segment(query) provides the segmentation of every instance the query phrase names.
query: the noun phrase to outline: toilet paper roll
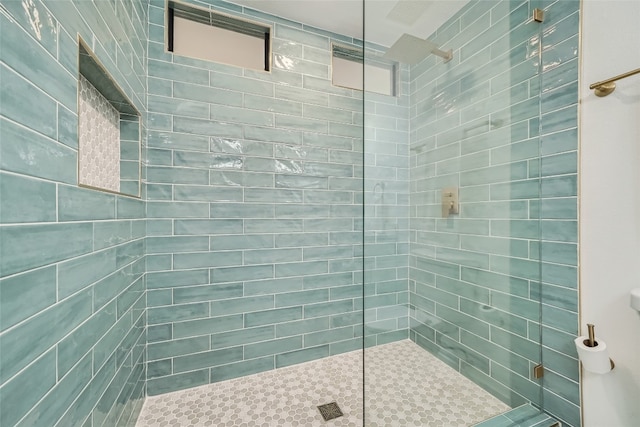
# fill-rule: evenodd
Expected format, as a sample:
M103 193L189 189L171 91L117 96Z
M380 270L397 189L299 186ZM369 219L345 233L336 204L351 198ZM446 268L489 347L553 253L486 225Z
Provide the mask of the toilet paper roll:
M596 341L597 345L591 348L584 343L588 341L588 337L584 336L574 339L579 358L585 370L595 373L602 374L609 372L612 368L607 347L605 342L601 340Z
M630 300L630 304L632 308L638 311L640 311L640 288L636 288L631 291Z

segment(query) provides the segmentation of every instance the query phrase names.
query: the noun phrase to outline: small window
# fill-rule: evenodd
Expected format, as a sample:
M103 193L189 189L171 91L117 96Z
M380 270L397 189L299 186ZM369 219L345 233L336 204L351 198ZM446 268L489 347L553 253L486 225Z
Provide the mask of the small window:
M335 44L332 47L332 84L336 86L359 90L363 90L363 77L365 91L395 96L395 82L396 68L395 64L369 59L363 61L363 55L362 50ZM364 77L363 74L363 62L367 63L364 66Z
M178 2L170 1L168 5L167 16L167 50L179 55L259 70L270 71L270 27L203 9L183 4Z

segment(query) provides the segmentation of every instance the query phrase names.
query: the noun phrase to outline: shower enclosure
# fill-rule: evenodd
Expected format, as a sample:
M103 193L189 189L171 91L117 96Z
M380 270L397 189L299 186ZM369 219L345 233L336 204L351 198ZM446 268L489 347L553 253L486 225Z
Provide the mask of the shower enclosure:
M556 329L572 332L577 319L565 309L575 311L576 255L575 234L575 212L575 170L575 134L562 131L575 125L575 108L565 108L575 102L576 63L571 63L577 43L570 21L577 18L577 2L557 3L546 10L535 1L401 2L387 5L364 1L364 45L365 79L364 106L364 358L365 422L389 421L389 407L396 407L400 424L437 422L443 407L450 409L444 425L464 425L464 416L471 412L480 417L501 411L460 391L465 386L425 361L418 362L400 351L380 358L375 347L406 338L510 407L545 408L575 424L577 408L558 411L556 391L543 393L543 328L548 335L545 352L553 372L561 353L574 354L564 345L558 350ZM368 91L366 65L386 64L394 70L394 96ZM404 415L402 408L415 401L422 401L423 414ZM546 369L550 384L569 381ZM432 22L434 16L447 16L442 21Z
M289 399L309 413L310 424L322 423L312 399L319 383L328 397L347 383L357 390L353 402L336 402L366 425L471 425L497 415L493 425L547 423L549 414L569 426L580 426L578 365L572 343L577 331L577 105L578 0L346 1L339 6L358 10L341 30L311 22L313 6L328 7L324 2L236 0L96 0L1 1L0 205L0 425L110 426L135 424L143 403L202 387L228 391L225 402L241 395L231 385L263 375L282 405L286 373L298 372L297 395ZM235 65L181 50L186 45L174 34L185 21L257 38L257 56L250 65ZM100 119L94 110L110 116L109 137L121 146L108 155L86 156L87 124ZM120 168L110 187L78 180L79 162L115 158ZM254 396L244 391L234 408ZM305 14L289 14L304 3Z

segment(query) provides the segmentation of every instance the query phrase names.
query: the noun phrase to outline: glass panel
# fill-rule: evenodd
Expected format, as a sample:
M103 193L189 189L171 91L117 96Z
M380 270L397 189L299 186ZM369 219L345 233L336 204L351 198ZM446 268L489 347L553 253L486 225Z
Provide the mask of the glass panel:
M397 70L395 97L371 92L365 83L364 259L365 271L365 425L472 425L520 406L503 420L509 423L539 414L541 403L541 380L535 378L534 367L541 362L540 245L540 41L542 26L533 20L530 2L490 1L381 2L365 0L365 65L387 61Z

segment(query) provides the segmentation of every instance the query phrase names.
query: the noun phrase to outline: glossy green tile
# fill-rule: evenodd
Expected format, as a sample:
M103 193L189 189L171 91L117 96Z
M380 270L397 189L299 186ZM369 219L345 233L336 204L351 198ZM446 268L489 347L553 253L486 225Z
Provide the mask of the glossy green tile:
M242 233L243 229L243 221L239 219L224 219L188 220L178 219L180 220L174 220L174 233L177 235L210 235L221 234L225 235Z
M60 105L58 107L58 132L57 139L60 143L77 150L78 146L78 117L76 113Z
M539 286L532 286L531 298L535 300L551 306L574 312L578 311L577 289L575 288L555 285L553 284L543 283ZM575 270L572 271L575 275Z
M109 364L115 362L114 358L118 357L118 353L113 352L114 347L124 346L123 340L126 338L127 334L133 326L133 322L131 316L122 316L108 332L98 339L93 351L94 361L93 359L94 372Z
M173 372L177 373L220 365L241 361L243 358L243 347L241 346L219 350L211 351L177 357L173 359Z
M88 354L62 379L52 388L51 392L46 395L41 401L36 404L26 417L22 419L18 426L34 425L39 420L58 420L70 406L86 385L90 382L92 374L91 367L91 355Z
M172 373L172 359L166 359L164 360L155 361L147 363L147 378L150 379L166 376Z
M542 239L551 241L573 243L577 242L577 221L572 221L546 220L541 222L541 233Z
M512 407L515 407L527 403L526 399L511 390L509 386L501 383L495 379L487 375L465 362L461 362L461 372L466 376L475 382L480 383L492 394ZM513 421L506 417L498 419L507 421L509 426L513 425ZM489 427L494 427L492 423L487 422ZM501 422L498 426L503 426ZM480 424L484 426L484 423Z
M206 185L209 181L209 173L207 170L193 169L177 169L168 167L156 166L147 166L146 170L148 182L164 184L189 184Z
M273 265L261 265L259 266L231 267L217 268L211 269L211 282L216 283L231 282L273 278Z
M322 120L303 118L292 116L276 114L275 117L275 126L279 128L299 130L300 131L317 132L326 134L329 129L329 125L326 120Z
M512 352L507 348L506 349L463 330L461 333L461 342L468 347L471 348L492 360L525 377L529 375L529 361L526 359Z
M242 283L234 283L232 284L212 285L196 286L176 288L173 291L173 300L174 304L179 304L193 302L213 300L219 300L231 298L243 297L243 287Z
M330 300L336 300L352 298L358 298L362 297L363 289L361 284L355 284L357 285L345 286L337 286L330 289ZM401 281L403 286L401 290L406 290L406 281ZM389 290L389 292L399 292L396 290ZM384 291L380 291L381 293ZM380 286L380 284L377 285Z
M322 330L330 328L330 321L329 317L317 317L319 318L308 319L297 321L280 323L276 325L276 336L279 337L298 335L305 333Z
M131 239L132 233L131 228L132 226L130 221L100 221L94 223L94 250L97 250L109 247L123 243Z
M416 260L416 267L421 270L438 274L455 279L459 278L460 267L456 265L447 263L442 261L435 260L426 258L418 257Z
M115 206L115 196L94 190L60 185L58 188L58 218L61 221L114 219L116 215Z
M538 262L525 259L513 258L497 256L492 256L491 265L491 270L498 273L515 277L537 281L540 280L540 266Z
M540 316L540 305L539 301L512 296L496 292L492 292L491 297L491 306L512 314L528 319L535 322L539 322ZM507 326L505 329L509 329Z
M59 298L64 298L107 276L116 271L116 251L113 249L93 253L58 264L58 290Z
M55 138L57 134L57 126L56 119L57 115L55 102L44 93L29 82L5 66L3 65L0 71L2 75L2 82L0 89L3 99L3 105L0 111L4 116L40 133L51 138ZM29 102L29 100L37 100L37 102Z
M150 237L146 239L147 254L161 253L207 251L209 248L209 240L207 236L160 236L156 237Z
M199 135L215 136L235 138L239 138L242 137L242 125L235 123L230 123L213 121L208 119L201 119L181 117L175 117L173 120L173 125L172 130L176 132Z
M185 389L207 384L209 383L209 370L207 369L183 373L160 378L151 379L147 381L147 392L149 396L153 396L166 393Z
M204 337L200 337L172 340L174 341L159 342L148 345L148 357L149 361L163 359L170 357L175 357L192 353L209 350L209 336Z
M409 331L406 329L400 329L398 330L392 331L380 334L379 333L376 337L379 345L391 343L396 341L400 341L405 340L409 338Z
M310 347L337 342L353 338L354 333L353 328L349 326L349 327L340 328L336 328L326 331L314 332L304 335L304 342L306 347Z
M142 219L145 215L145 209L146 203L139 199L119 196L116 196L116 217L119 219Z
M219 236L212 236L210 240L212 249L219 250L265 248L269 248L274 246L273 241L275 237L271 235L255 234L243 234L245 235Z
M0 201L0 223L46 222L56 221L56 186L49 182L25 178L17 175L3 174L0 174L0 194L2 194Z
M310 304L304 306L304 318L310 318L331 315L345 313L350 312L354 310L354 304L353 300L341 300L333 302Z
M165 325L152 325L148 326L147 331L147 344L160 341L164 341L168 340L172 338L172 325L167 324Z
M488 289L465 282L460 281L441 276L436 277L436 286L441 289L452 293L473 301L480 303L489 304L490 293Z
M261 326L263 327L249 328L245 328L240 330L211 334L211 348L216 349L249 344L264 341L275 338L275 326Z
M279 354L285 352L300 349L302 348L302 336L296 336L298 337L285 338L267 341L259 343L247 345L244 348L245 358L254 358L269 355Z
M95 343L97 337L102 337L116 322L116 304L114 302L104 307L92 316L77 329L58 343L57 348L57 366L58 378L60 378L70 371L73 367L91 348Z
M17 421L25 415L56 383L55 368L55 350L51 350L46 353L33 364L16 376L12 378L9 382L5 383L0 391L0 419L3 425L15 425Z
M279 278L281 277L304 276L309 276L328 272L328 266L326 261L310 261L304 262L283 263L275 265L275 276Z
M10 21L3 15L0 22L3 28L3 37L1 43L3 54L4 63L35 86L47 93L51 97L74 112L77 107L77 82L75 77L67 72L52 56L46 53L40 44L33 38L28 36L21 28ZM55 44L56 36L56 29L49 26L56 21L50 20L37 31L53 30L54 34L50 34ZM25 28L33 30L33 23ZM56 85L49 84L51 80L56 81ZM2 72L4 80L5 74L4 68Z
M555 351L545 347L542 348L544 364L549 369L577 383L579 380L579 376L580 368L578 360L572 357Z
M478 253L471 251L463 251L455 249L445 248L436 248L436 258L441 261L458 264L459 265L485 269L489 269L489 255L482 253Z
M274 357L272 356L268 356L251 360L233 363L220 367L215 367L211 369L211 378L212 382L227 380L270 370L275 368Z
M196 85L179 81L174 81L173 86L173 97L182 99L203 101L203 102L220 104L232 106L242 106L242 93L228 90L223 90L202 85Z
M0 330L4 330L9 328L48 307L56 302L56 270L55 266L47 266L47 267L1 280L0 281L0 287L2 294L2 299L0 302Z
M192 337L227 331L237 330L243 328L243 315L240 314L225 316L183 321L174 323L173 328L174 332L173 335L173 339Z
M229 74L212 71L210 74L210 86L222 89L236 90L242 92L265 96L273 96L274 90L274 84L272 83L238 76L234 76Z
M539 384L520 376L497 364L495 364L492 368L491 376L504 384L511 384L513 388L519 391L519 394L534 404L539 405L541 398L540 388Z
M195 270L179 270L173 271L148 273L146 276L147 289L152 289L171 288L185 286L200 285L209 283L209 273L207 269L197 269Z
M183 201L198 201L221 202L235 202L242 201L243 197L243 193L242 189L238 188L213 187L207 186L193 186L181 185L175 187L175 195L173 199Z
M329 345L321 345L323 346L314 347L276 355L276 367L279 368L318 359L329 355Z
M350 245L346 245L340 246L334 245L336 246L314 247L304 248L303 251L305 261L330 259L351 258L354 256L353 247Z
M566 332L570 334L578 335L579 329L579 324L578 313L544 304L542 304L542 323L547 326Z
M458 309L459 300L457 296L451 293L438 289L437 288L419 283L416 283L415 295L422 297L435 302Z
M5 4L5 9L11 17L15 19L10 22L17 27L20 26L40 44L46 51L55 56L57 48L57 39L56 35L58 22L52 14L40 4L33 4L30 8L26 8L18 3ZM39 27L34 28L32 23L35 16L43 20Z
M157 131L151 130L148 135L148 146L162 149L185 150L208 151L209 143L209 138L202 136L192 135L185 133L181 133ZM168 169L169 172L172 169Z
M487 339L489 338L490 328L489 324L474 316L458 310L449 308L445 306L437 304L435 314L450 323L450 324L459 326L461 330L467 330L479 336Z
M208 302L201 302L195 303L174 305L165 307L158 307L147 309L147 321L151 324L158 324L196 319L207 317L209 314L209 306Z
M546 409L550 414L564 423L573 426L577 426L581 424L581 412L580 407L564 399L553 393L553 391L543 389L543 397Z
M501 346L509 349L513 352L534 362L538 362L540 357L539 352L539 343L508 332L494 326L491 326L491 341Z
M0 256L3 261L3 274L7 275L42 266L92 251L92 243L93 229L92 224L84 223L74 224L31 225L7 227L0 229ZM73 236L73 240L69 240L69 236Z
M207 252L185 253L177 253L173 255L173 266L177 269L202 268L212 267L235 266L242 264L242 251L227 251L225 252Z
M63 145L58 144L40 134L2 118L0 122L0 165L3 170L29 175L71 184L76 184L77 176L77 152Z
M162 61L155 60L150 58L148 66L149 76L188 83L201 84L209 82L209 71L185 66Z
M298 320L302 319L302 314L303 312L302 307L294 307L290 308L283 308L271 310L264 310L259 312L247 313L245 315L245 327L250 327L266 325L289 321Z
M46 310L43 310L26 322L0 336L0 343L3 349L0 359L3 369L0 374L3 382L25 367L72 330L91 315L92 307L92 297L91 292L81 292ZM24 340L25 336L33 338L29 340Z
M170 203L164 202L147 202L147 216L150 218L209 218L209 205L205 203L179 202L174 202Z
M173 114L183 116L198 118L209 118L209 106L207 103L161 96L149 95L148 98L148 108L155 112L167 114Z
M146 302L147 308L159 306L171 305L172 301L172 289L160 289L158 290L147 290L146 295Z

